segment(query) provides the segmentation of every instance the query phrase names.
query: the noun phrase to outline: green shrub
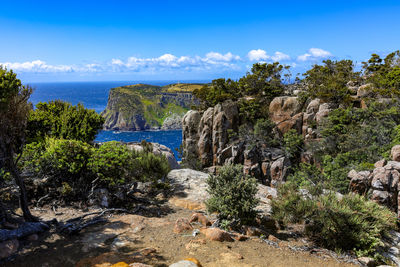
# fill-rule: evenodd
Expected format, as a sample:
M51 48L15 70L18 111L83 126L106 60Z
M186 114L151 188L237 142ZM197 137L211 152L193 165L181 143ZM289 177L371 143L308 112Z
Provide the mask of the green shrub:
M396 218L395 214L386 208L355 194L349 194L339 197L334 193L318 194L312 193L309 195L300 193L297 188L293 183L287 183L278 189L278 198L272 201L272 216L283 224L292 223L302 223L306 222L305 234L314 240L319 244L327 248L345 251L352 251L356 252L358 256L370 256L377 257L377 247L382 244L381 239L388 231L395 228Z
M89 144L79 141L47 138L43 143L33 143L26 145L21 160L21 168L28 172L35 174L38 178L49 177L48 182L49 188L57 189L61 192L67 192L72 191L67 195L72 196L77 196L87 191L91 184L92 176L87 167L88 161L91 157L94 149ZM69 186L74 190L67 190Z
M302 153L304 142L303 137L297 133L297 131L293 129L290 130L284 134L283 139L283 147L286 154L291 160L298 159L300 156L301 151Z
M73 106L69 103L58 100L45 103L40 102L36 105L36 109L31 111L29 117L27 127L28 142L38 142L42 141L47 137L69 139L79 140L85 142L92 142L96 136L97 132L101 129L104 122L104 118L93 110L86 109L82 104L80 104Z
M113 186L124 183L128 183L132 179L136 178L135 171L135 167L134 154L124 145L119 142L115 141L110 141L102 144L99 148L95 149L91 158L89 159L88 166L89 171L93 173L95 176L100 178L103 182L109 186Z
M255 196L257 189L257 183L256 179L244 174L243 171L243 166L239 165L224 165L219 171L219 175L210 175L207 181L210 198L206 203L207 208L209 212L218 212L220 220L228 220L231 222L238 222L242 224L252 223L256 216L255 208L258 202Z
M136 171L135 172L137 181L145 181L156 182L161 179L161 180L165 178L168 173L169 173L170 169L168 161L166 157L162 155L156 155L152 153L143 151L144 152L134 152L135 164Z

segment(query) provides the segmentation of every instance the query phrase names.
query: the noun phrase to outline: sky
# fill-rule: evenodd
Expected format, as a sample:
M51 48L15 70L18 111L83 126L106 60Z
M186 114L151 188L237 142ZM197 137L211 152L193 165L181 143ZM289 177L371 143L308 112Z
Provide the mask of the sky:
M285 1L250 0L244 1L211 1L207 0L197 1L132 1L124 0L37 1L0 0L0 64L14 70L23 82L83 81L166 80L209 80L222 77L235 79L244 75L255 62L278 62L292 67L292 74L302 73L313 64L317 64L326 59L351 59L357 64L368 59L373 52L383 56L400 48L400 1L375 0Z

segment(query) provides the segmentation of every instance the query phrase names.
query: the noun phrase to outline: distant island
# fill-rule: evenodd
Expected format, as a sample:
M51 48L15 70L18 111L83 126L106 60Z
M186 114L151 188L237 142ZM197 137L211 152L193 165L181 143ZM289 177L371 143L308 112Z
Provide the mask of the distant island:
M157 129L169 130L172 129L181 129L182 126L181 121L184 114L194 105L200 104L194 97L192 93L195 89L199 89L205 84L195 83L177 83L164 86L160 86L144 84L129 85L110 89L107 106L105 110L100 114L105 118L104 129L109 130L134 131Z

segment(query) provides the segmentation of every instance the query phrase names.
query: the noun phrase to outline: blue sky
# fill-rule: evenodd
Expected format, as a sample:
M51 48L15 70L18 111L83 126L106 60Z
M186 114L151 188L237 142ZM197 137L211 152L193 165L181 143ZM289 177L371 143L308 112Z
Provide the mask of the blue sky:
M369 58L371 53L386 54L400 48L400 1L354 1L350 0L344 1L234 1L123 1L119 0L107 1L36 1L0 0L0 63L15 70L24 82L51 81L152 80L199 80L226 77L241 77L255 61L269 62L277 60L293 67L292 73L302 72L311 65L326 58L341 59L345 58L360 62Z

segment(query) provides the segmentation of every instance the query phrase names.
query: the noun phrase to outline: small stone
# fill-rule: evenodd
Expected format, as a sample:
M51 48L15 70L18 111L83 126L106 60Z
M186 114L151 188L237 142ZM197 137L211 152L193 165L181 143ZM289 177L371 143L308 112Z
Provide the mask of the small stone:
M149 265L141 263L132 263L128 265L130 266L128 267L154 267L151 265Z
M238 233L234 233L232 236L235 240L240 241L244 241L248 239L249 238L245 235L240 234Z
M168 266L171 267L197 267L199 266L195 263L191 261L187 260L184 260L177 262L170 265Z
M269 235L268 238L269 241L278 242L280 241L278 238L272 235Z
M193 228L188 220L183 218L179 218L175 223L174 229L174 233L181 233L183 232L192 230Z
M18 249L19 245L19 243L17 239L10 239L12 240L7 240L3 242L0 243L0 259L6 258L10 256L15 253Z
M361 257L359 258L358 259L358 260L361 264L362 266L371 267L375 267L376 265L376 263L374 259L369 257Z
M129 265L127 263L123 262L119 262L110 266L113 267L129 267Z
M190 223L194 222L198 222L202 224L204 226L211 226L211 223L205 215L201 213L194 213L191 217L190 221L189 221Z
M228 232L222 230L218 228L205 228L201 229L201 231L204 235L205 233L206 238L211 240L214 241L225 242L223 241L232 242L234 241Z

